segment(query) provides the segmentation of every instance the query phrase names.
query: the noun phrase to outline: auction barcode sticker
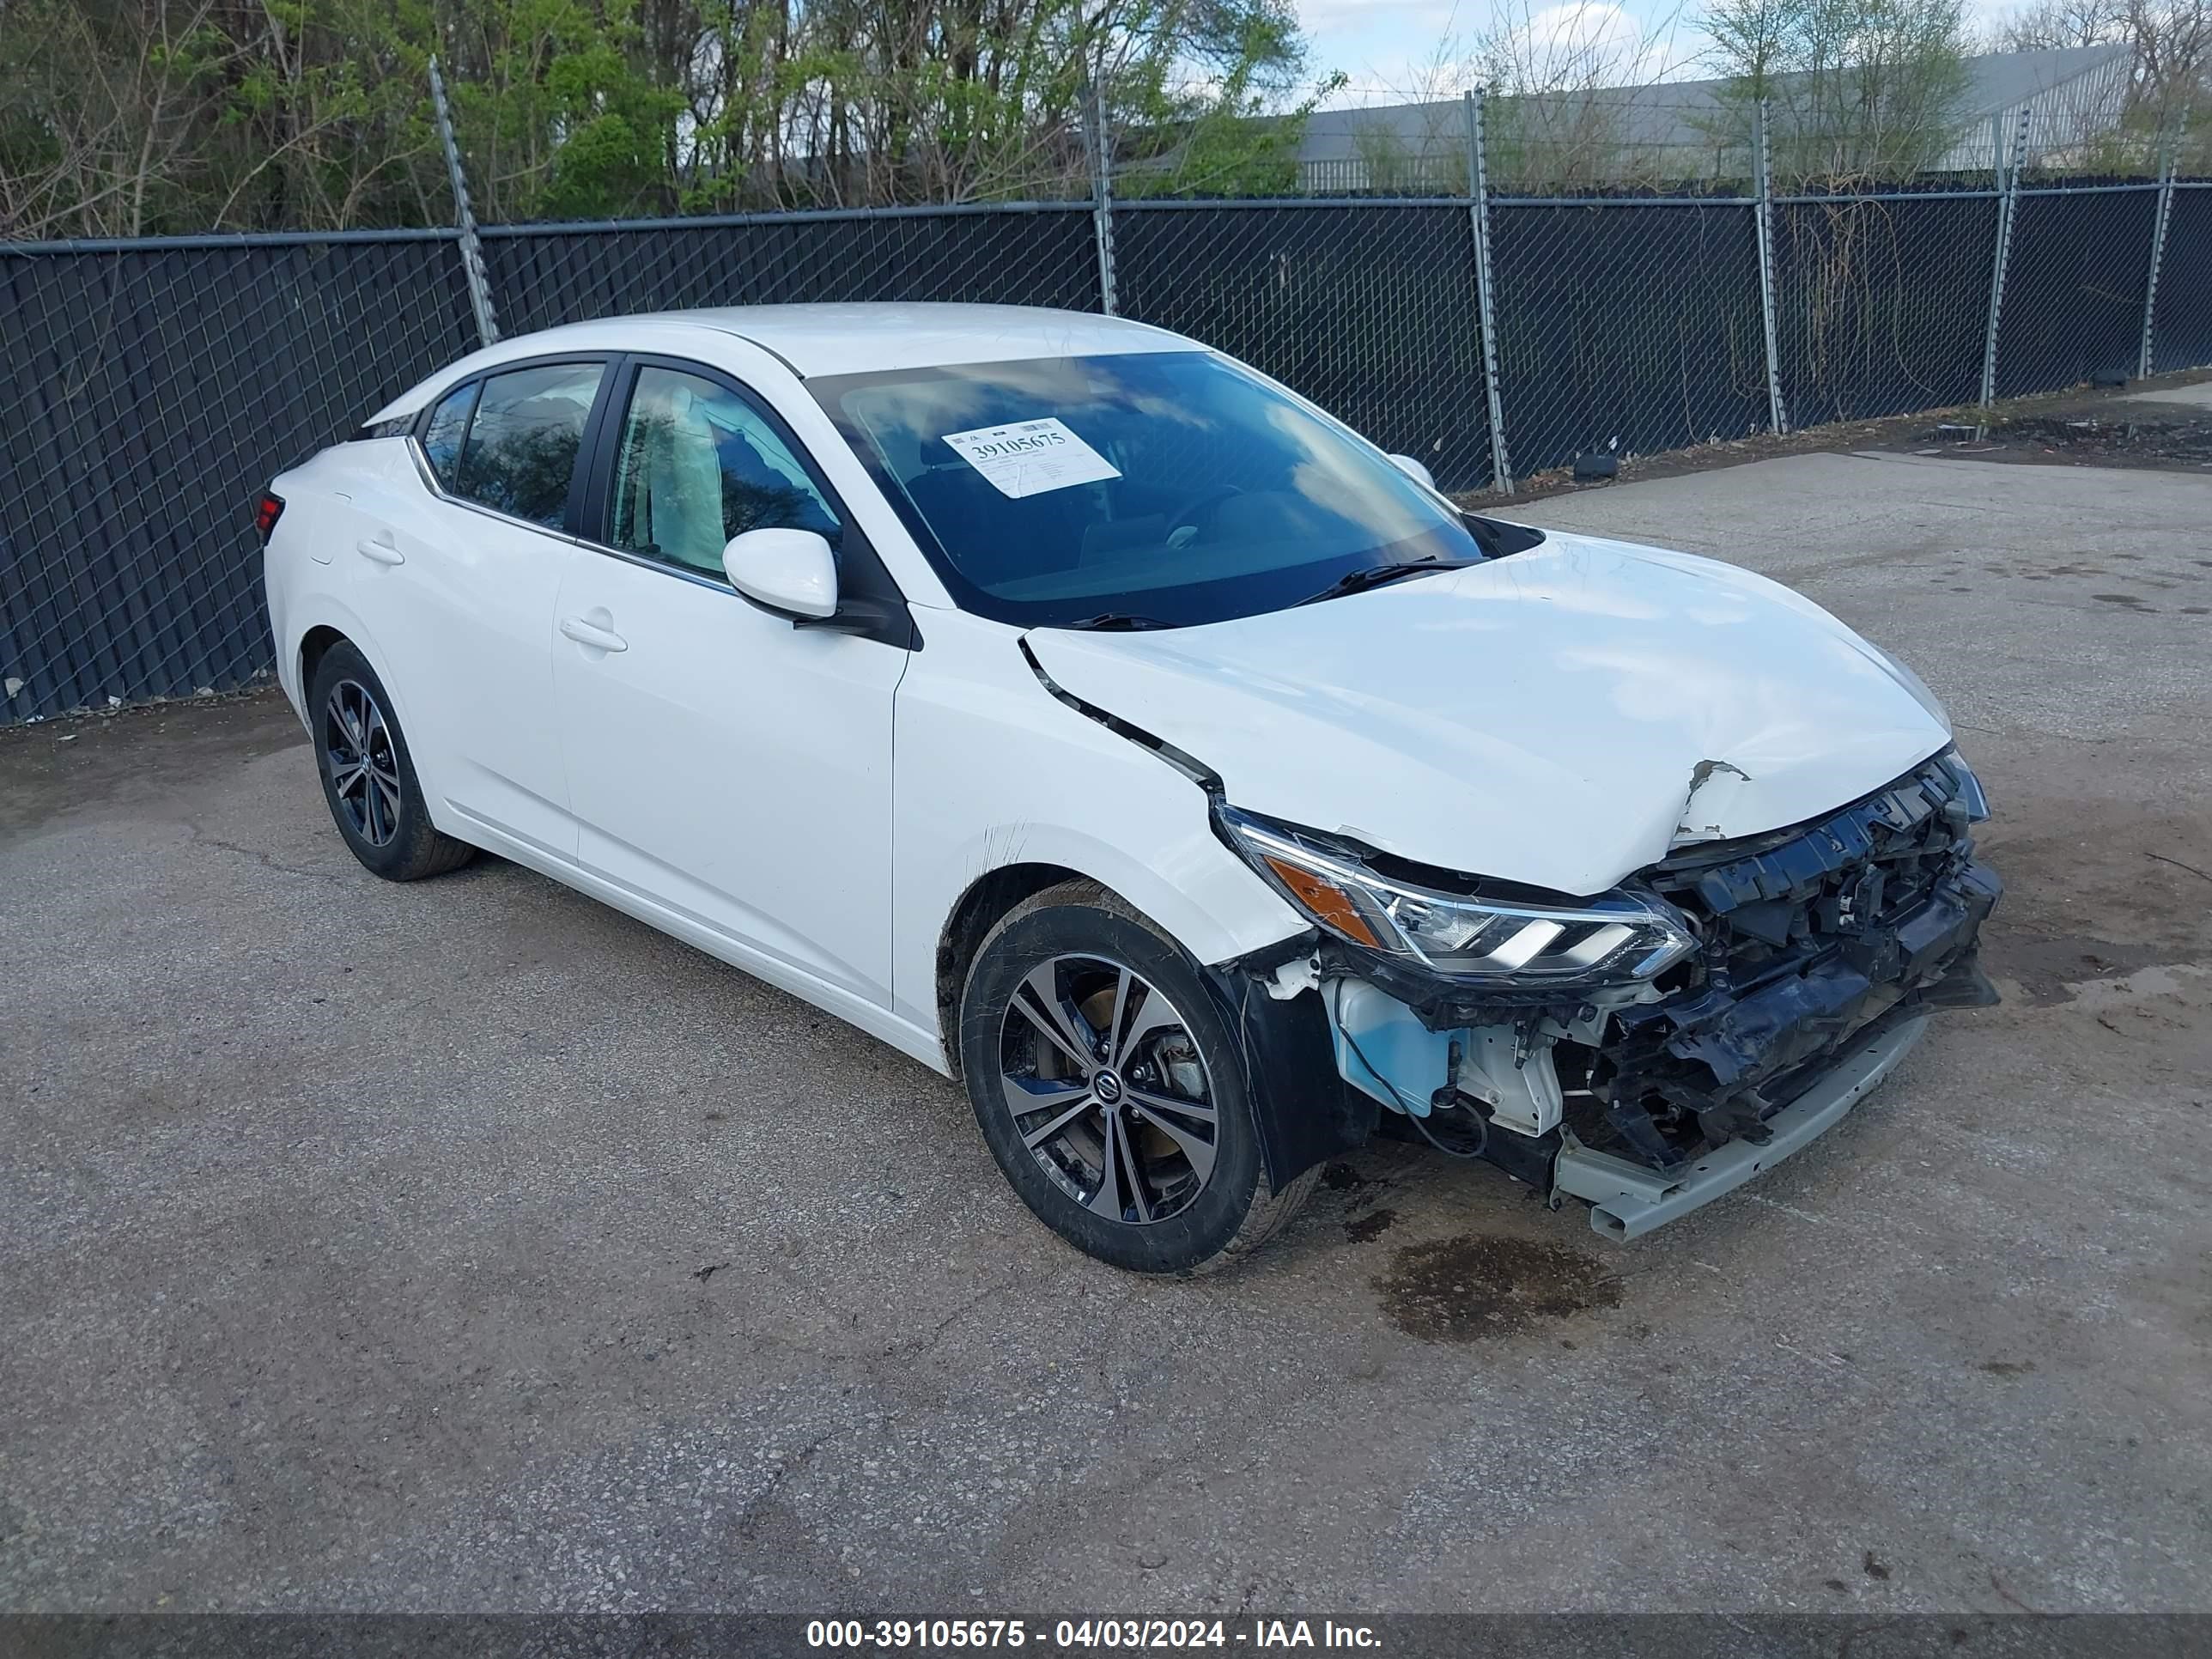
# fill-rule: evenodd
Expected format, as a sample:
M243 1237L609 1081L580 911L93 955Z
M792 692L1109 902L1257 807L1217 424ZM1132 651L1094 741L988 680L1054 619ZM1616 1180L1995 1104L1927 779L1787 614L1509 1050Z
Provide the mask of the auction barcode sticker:
M1048 417L943 435L945 442L1007 497L1017 499L1062 488L1121 477L1119 471L1058 419Z

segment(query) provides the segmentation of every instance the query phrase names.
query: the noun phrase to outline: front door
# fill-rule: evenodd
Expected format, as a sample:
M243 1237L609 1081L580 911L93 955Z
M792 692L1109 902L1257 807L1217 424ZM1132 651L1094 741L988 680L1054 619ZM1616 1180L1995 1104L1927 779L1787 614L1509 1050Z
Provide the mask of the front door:
M722 378L646 363L629 369L604 489L604 520L569 566L560 591L552 677L583 866L718 934L881 1006L889 1005L890 771L893 696L907 659L902 648L833 631L796 628L736 594L720 558L727 538L746 529L785 526L842 537L842 520L830 495L755 401Z

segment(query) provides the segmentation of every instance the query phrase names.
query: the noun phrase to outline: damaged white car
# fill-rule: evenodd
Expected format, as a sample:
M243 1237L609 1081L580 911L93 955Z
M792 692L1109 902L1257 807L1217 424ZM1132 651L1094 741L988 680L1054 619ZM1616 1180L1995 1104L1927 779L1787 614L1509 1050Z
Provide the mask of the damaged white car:
M1916 1041L1933 1008L1991 1001L1975 940L2001 889L1971 840L1985 805L1936 702L1911 672L1801 597L1747 571L1690 556L1480 519L1283 386L1188 339L1111 318L988 307L857 306L708 311L592 323L503 343L422 382L343 442L274 481L258 511L282 684L308 727L337 828L370 871L404 881L491 851L571 884L836 1014L965 1084L987 1143L1022 1200L1081 1249L1129 1270L1189 1272L1249 1252L1291 1212L1327 1159L1388 1132L1491 1164L1627 1239L1724 1193L1831 1127Z

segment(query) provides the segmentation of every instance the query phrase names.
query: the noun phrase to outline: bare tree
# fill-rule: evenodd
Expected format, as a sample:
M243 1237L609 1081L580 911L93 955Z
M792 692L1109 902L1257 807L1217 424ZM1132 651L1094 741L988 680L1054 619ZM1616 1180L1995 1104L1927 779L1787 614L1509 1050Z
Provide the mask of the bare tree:
M2113 43L2127 39L2129 0L2035 0L2001 21L1994 33L1994 45L2003 51L2033 51L2075 48Z
M1489 136L1494 175L1514 188L1572 189L1677 178L1701 170L1696 145L1686 145L1679 100L1665 86L1689 65L1676 46L1680 7L1644 21L1604 0L1577 0L1533 8L1527 0L1504 0L1477 45L1475 61L1498 97L1492 103Z
M2131 51L2127 121L2139 133L2173 132L2185 125L2202 130L2212 114L2212 0L2035 0L2002 21L1996 38L2006 50L2033 50L2124 43Z
M1961 123L1967 42L1960 0L1716 0L1701 20L1713 41L1711 60L1728 79L1723 102L1733 125L1748 131L1751 106L1766 100L1776 167L1787 176L1836 180L1901 177L1931 165L1949 148Z
M19 0L0 10L0 82L8 90L0 118L0 233L25 239L62 230L92 235L137 235L159 216L194 167L201 93L233 56L225 45L209 40L207 27L215 0L180 8L155 0L122 9L82 7L60 0Z
M2134 52L2134 100L2145 116L2162 127L2178 127L2185 119L2202 134L2212 112L2212 0L2130 0L2127 17L2128 38Z

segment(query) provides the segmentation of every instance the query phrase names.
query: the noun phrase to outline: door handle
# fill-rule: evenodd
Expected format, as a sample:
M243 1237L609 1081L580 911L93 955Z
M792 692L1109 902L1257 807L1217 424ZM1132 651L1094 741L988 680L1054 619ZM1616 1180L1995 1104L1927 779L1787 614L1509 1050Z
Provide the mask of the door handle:
M559 624L560 632L566 637L580 645L604 652L617 653L627 651L627 641L611 629L577 617L563 618Z
M405 563L404 556L397 549L390 531L380 531L372 537L363 538L356 542L356 552L373 562L389 566L397 566Z

